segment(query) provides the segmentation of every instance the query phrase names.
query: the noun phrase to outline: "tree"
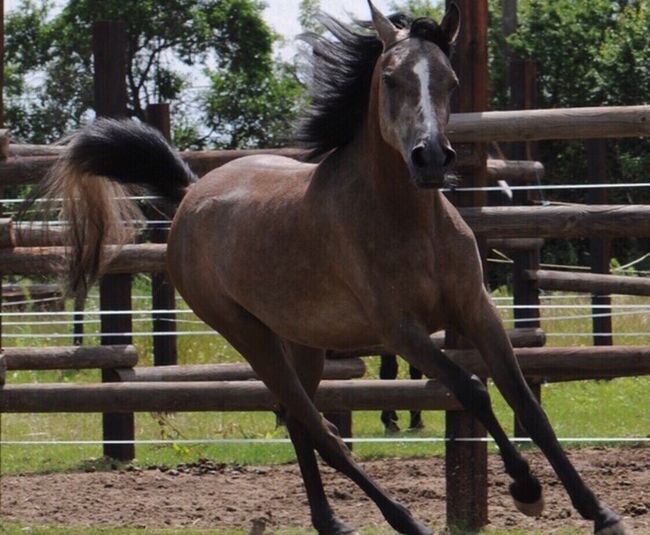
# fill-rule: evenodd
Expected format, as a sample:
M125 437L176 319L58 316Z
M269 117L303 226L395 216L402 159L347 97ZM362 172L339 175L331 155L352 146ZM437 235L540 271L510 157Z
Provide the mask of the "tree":
M293 97L291 71L273 66L272 47L276 37L262 19L263 2L254 0L69 0L61 12L55 15L51 1L22 0L20 7L8 14L6 26L8 76L11 81L6 121L16 137L33 142L49 142L86 120L92 107L92 65L91 28L94 21L105 19L124 20L127 24L128 41L127 64L127 82L130 114L143 120L146 104L162 100L178 102L174 111L179 124L178 137L184 144L200 145L210 141L220 143L227 137L232 125L206 117L207 112L215 112L213 103L232 104L237 100L233 92L242 86L213 85L214 80L245 79L249 93L238 109L250 119L260 105L253 97L269 99L268 105L285 111L284 120L288 122L295 109L284 101ZM203 69L206 91L202 92L195 87L197 69ZM250 145L262 143L265 138L250 131L245 138ZM213 91L230 92L230 99L214 98ZM264 93L263 88L280 85L287 90ZM242 120L227 110L220 110L222 116ZM265 126L258 119L256 131L261 132Z
M549 108L581 106L621 105L642 104L647 102L650 94L650 58L647 53L650 42L650 10L647 2L634 0L519 0L519 30L507 42L520 57L534 59L538 65L538 90L540 107ZM540 144L540 156L546 168L547 181L551 183L568 184L586 182L586 162L583 142L546 142ZM650 143L646 140L618 140L609 142L607 175L611 182L643 182L650 171ZM546 261L566 262L571 259L586 263L585 248L580 244L562 242L554 247L554 258L547 256ZM614 189L608 194L612 203L648 203L650 199L647 189L628 190ZM647 241L615 240L613 254L623 261L644 251ZM587 201L585 191L570 192L563 190L561 200L583 202ZM547 197L554 198L553 192Z
M299 7L299 11L298 20L304 33L307 32L322 33L322 27L318 21L318 13L320 12L321 8L320 0L301 0Z
M439 22L444 14L444 3L439 0L393 0L390 8L396 12L402 12L417 17L430 17Z

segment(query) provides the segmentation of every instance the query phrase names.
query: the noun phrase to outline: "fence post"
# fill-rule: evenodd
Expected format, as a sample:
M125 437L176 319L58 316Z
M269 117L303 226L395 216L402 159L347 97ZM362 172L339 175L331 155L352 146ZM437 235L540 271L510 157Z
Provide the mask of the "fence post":
M117 21L100 21L93 24L94 81L95 110L98 116L119 118L128 116L127 105L126 70L127 35L125 23ZM100 284L100 311L131 311L131 274L104 276ZM129 313L101 316L101 345L121 344L126 345L131 343L133 337L123 334L132 332L132 318ZM103 437L105 441L118 440L125 441L134 440L134 414L103 414ZM104 444L104 455L120 461L132 460L135 456L135 444ZM116 380L111 370L102 370L102 382L112 382Z
M175 290L168 277L167 273L152 273L152 310L175 310ZM177 365L177 340L174 334L153 335L153 347L154 365ZM161 132L167 140L171 141L170 109L168 103L148 104L145 113L146 122ZM177 316L173 313L153 313L153 329L155 333L173 333L176 329L175 320ZM163 201L151 202L151 208L148 215L156 220L172 220L174 215L174 207ZM166 243L169 232L166 224L153 224L150 237L152 243Z
M459 529L477 531L488 523L487 494L487 446L485 442L459 442L452 440L459 438L479 438L487 436L482 425L468 412L446 412L446 436L449 440L446 446L446 470L447 524L452 530ZM487 56L487 29L488 17L487 0L454 0L464 17L453 62L454 68L461 82L459 90L453 100L452 107L454 112L474 112L488 110ZM464 176L464 185L480 187L487 185L487 157L484 144L475 144L469 148L478 158L479 165L468 171ZM458 204L481 206L486 204L486 192L478 192L460 199ZM461 343L453 333L447 333L447 342L454 345ZM479 240L480 255L485 258L485 240ZM447 0L447 7L453 2Z
M535 319L540 317L540 304L539 293L536 283L528 278L525 274L527 270L536 270L540 269L541 255L539 249L532 249L528 251L518 251L513 256L513 305L518 306L526 306L535 308L514 309L515 328L524 327L540 327L541 321ZM510 57L510 66L511 105L513 109L532 109L536 107L537 99L537 87L536 83L537 69L535 62ZM536 144L530 143L512 143L509 147L509 156L516 160L536 159ZM513 205L530 205L540 196L532 191L515 191L513 195ZM514 433L516 437L527 437L528 434L515 417L514 426ZM541 386L539 382L529 382L529 386L536 397L541 403Z
M513 254L513 305L535 307L523 309L515 308L513 313L515 321L514 327L539 327L541 323L534 318L540 318L539 299L539 292L535 282L525 276L526 270L539 270L541 257L539 248L526 251L518 251ZM533 61L520 59L506 46L505 52L508 58L508 77L510 89L510 109L516 110L533 109L537 107L537 67ZM517 0L504 0L502 6L502 30L505 37L515 33L518 27ZM507 145L508 157L515 160L533 160L537 158L535 144L529 143L512 143ZM513 196L513 205L528 205L536 198L532 191L514 191ZM517 418L514 418L514 436L527 438L528 434L523 428ZM529 386L537 399L541 402L541 387L539 383L529 382Z
M587 161L587 175L590 184L605 184L607 173L607 141L602 139L592 139L585 142ZM597 306L592 310L593 318L593 342L595 346L608 346L613 344L611 308L601 308ZM611 240L606 238L590 237L591 269L592 273L610 274L611 246ZM588 199L589 204L607 204L608 196L605 187L589 190ZM597 305L609 307L611 303L611 295L592 295L592 305Z
M4 45L4 0L0 0L0 14L2 14L2 20L0 20L0 127L4 127ZM2 312L3 293L2 288L3 278L0 273L0 313ZM0 350L2 349L2 317L0 314ZM0 204L0 216L4 208L4 206ZM0 188L0 193L4 193L4 188Z

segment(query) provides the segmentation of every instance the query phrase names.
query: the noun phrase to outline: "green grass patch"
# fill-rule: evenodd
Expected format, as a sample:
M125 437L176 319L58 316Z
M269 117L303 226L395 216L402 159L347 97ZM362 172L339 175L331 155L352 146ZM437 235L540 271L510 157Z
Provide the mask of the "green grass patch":
M181 440L204 439L286 438L284 428L276 428L275 416L269 413L181 413L169 415L142 413L136 415L136 440L162 439L176 441L170 445L140 445L135 449L139 466L174 465L209 458L219 462L262 465L291 462L295 459L291 446L286 444L181 444ZM543 405L560 437L646 437L650 428L650 377L543 385ZM101 416L92 414L3 414L0 421L1 438L6 441L99 441L101 437ZM69 470L102 469L100 445L42 445L3 445L0 449L0 473L7 474ZM592 320L585 318L568 320L553 318L590 314L589 297L571 297L567 299L542 300L551 303L565 303L580 306L572 309L544 309L542 325L547 333L564 335L548 337L548 346L591 345L591 338L574 337L571 333L590 332ZM241 357L218 335L179 336L179 364L197 364L242 361ZM443 443L392 443L355 444L354 453L361 459L393 457L419 457L444 453ZM99 381L99 371L27 372L8 373L9 384L59 382L91 383ZM618 334L648 332L649 336L615 337L615 343L644 345L650 341L650 314L644 311L628 316L615 316L614 329ZM354 413L353 428L355 437L384 437L384 431L377 411ZM5 333L71 334L71 325L45 325L50 320L61 321L61 317L43 313L40 326L2 325ZM144 316L137 317L146 320L134 323L134 329L143 334L134 339L141 356L140 365L150 365L152 360L151 322ZM428 411L424 416L426 428L415 435L405 431L391 438L418 436L440 439L444 436L444 414ZM507 431L512 434L513 415L501 397L491 388L497 414ZM41 345L70 344L70 339L8 338L7 345ZM207 329L193 314L179 316L179 318L178 330L203 331ZM618 296L613 303L621 305L646 305L648 299ZM379 358L367 358L368 377L378 377ZM149 294L147 279L137 278L135 296ZM135 308L146 310L151 304L145 300L134 299ZM408 424L408 411L400 411L400 425L405 429ZM401 364L399 377L407 378L407 365ZM98 333L99 324L89 324L87 332ZM34 320L26 316L12 317L11 322ZM98 338L90 337L88 344L98 343ZM97 302L90 301L87 308L97 307ZM503 311L504 320L509 320L509 311ZM507 303L498 299L498 305Z

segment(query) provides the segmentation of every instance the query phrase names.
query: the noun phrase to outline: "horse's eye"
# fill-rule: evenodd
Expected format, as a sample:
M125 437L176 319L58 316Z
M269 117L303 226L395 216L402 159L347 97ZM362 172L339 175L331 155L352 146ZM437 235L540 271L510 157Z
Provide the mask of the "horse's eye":
M382 78L384 82L387 87L392 88L396 86L397 84L395 77L393 73L386 72L382 74Z

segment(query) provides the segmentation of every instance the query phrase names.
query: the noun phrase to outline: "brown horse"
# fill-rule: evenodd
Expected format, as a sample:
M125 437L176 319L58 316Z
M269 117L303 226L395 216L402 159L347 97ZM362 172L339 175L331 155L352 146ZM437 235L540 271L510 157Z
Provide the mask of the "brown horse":
M326 349L345 350L381 344L428 375L438 377L485 426L499 445L507 473L514 479L509 491L522 513L539 516L543 507L541 485L495 419L486 387L433 346L429 333L450 327L471 341L489 366L494 382L552 465L581 515L593 521L598 535L622 535L626 532L618 516L598 501L567 459L548 421L523 378L504 328L484 287L480 258L472 232L439 190L455 155L444 133L449 114L449 96L458 82L447 57L459 30L460 12L453 3L440 24L428 19L387 18L370 4L374 29L347 26L330 18L325 21L335 40L314 37L313 104L299 135L318 154L328 154L317 166L275 156L253 156L235 161L197 180L156 131L133 122L100 120L79 134L48 181L48 195L65 198L73 248L71 274L74 288L83 290L98 276L105 261L101 245L128 239L124 221L133 217L116 187L144 186L179 205L168 242L168 269L175 286L199 317L225 336L248 361L282 405L305 483L314 527L321 534L348 534L356 531L335 516L324 493L314 450L330 465L352 479L375 502L393 529L406 534L428 534L432 531L414 520L409 511L388 495L355 462L333 426L322 418L312 401L321 377Z

